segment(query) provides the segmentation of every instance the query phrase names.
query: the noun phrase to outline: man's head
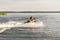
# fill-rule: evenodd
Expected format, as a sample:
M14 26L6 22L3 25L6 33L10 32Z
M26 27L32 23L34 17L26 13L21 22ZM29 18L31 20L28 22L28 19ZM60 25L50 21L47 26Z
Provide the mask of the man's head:
M34 18L32 17L31 15L30 19Z

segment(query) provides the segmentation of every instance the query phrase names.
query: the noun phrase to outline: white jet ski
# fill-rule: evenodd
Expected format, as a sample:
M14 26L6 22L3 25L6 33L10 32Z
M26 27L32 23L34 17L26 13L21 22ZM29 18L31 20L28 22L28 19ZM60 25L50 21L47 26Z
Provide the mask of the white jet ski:
M35 29L39 28L43 28L44 26L43 22L37 22L37 20L31 16L27 21L28 22L22 23L24 24L19 24L18 26L18 24L14 27L26 28L30 28L34 29L37 28Z

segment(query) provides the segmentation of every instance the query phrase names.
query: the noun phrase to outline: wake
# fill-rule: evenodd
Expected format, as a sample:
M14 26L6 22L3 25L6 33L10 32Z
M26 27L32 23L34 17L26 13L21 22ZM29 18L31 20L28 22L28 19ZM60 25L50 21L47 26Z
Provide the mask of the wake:
M2 23L0 24L0 28L2 28L2 30L0 30L0 33L4 32L5 30L17 27L24 28L44 28L44 26L43 22L31 23L25 23L14 21L8 21L10 22Z

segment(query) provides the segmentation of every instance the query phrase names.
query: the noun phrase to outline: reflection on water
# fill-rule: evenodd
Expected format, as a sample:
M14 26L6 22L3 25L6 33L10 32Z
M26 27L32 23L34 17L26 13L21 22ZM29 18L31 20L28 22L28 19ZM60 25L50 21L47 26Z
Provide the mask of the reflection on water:
M50 16L48 15L43 16L42 14L41 16L37 16L38 19L39 19L48 25L44 29L33 29L33 31L29 31L29 29L24 29L23 30L18 28L13 28L9 30L6 30L5 32L2 33L0 33L0 40L60 40L60 15L57 17L57 15L56 16L51 16L51 15ZM26 20L27 18L26 19L23 18L23 19L20 19L20 17L19 18L14 18L14 17L13 18L6 18L6 19L5 18L0 18L1 21L0 22L6 22L6 21L10 21L13 20L13 21L23 21L23 20ZM6 21L4 21L3 19L5 19ZM3 21L2 21L3 20Z

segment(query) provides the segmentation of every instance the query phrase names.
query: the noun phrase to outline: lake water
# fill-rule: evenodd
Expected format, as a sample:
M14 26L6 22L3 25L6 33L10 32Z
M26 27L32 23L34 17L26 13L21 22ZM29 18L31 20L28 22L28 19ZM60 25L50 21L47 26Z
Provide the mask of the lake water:
M52 14L48 13L42 13L44 14L40 13L40 15L32 15L33 16L42 21L46 24L46 27L43 29L34 29L34 31L29 31L29 29L26 29L22 30L18 28L13 28L9 30L4 31L6 32L0 33L0 40L60 40L60 14L58 13L50 13ZM10 21L17 21L22 22L26 21L29 16L22 16L24 17L20 16L16 16L18 17L0 17L0 23L4 23ZM7 23L7 25L8 25L8 24ZM31 15L30 15L30 16L31 16Z

